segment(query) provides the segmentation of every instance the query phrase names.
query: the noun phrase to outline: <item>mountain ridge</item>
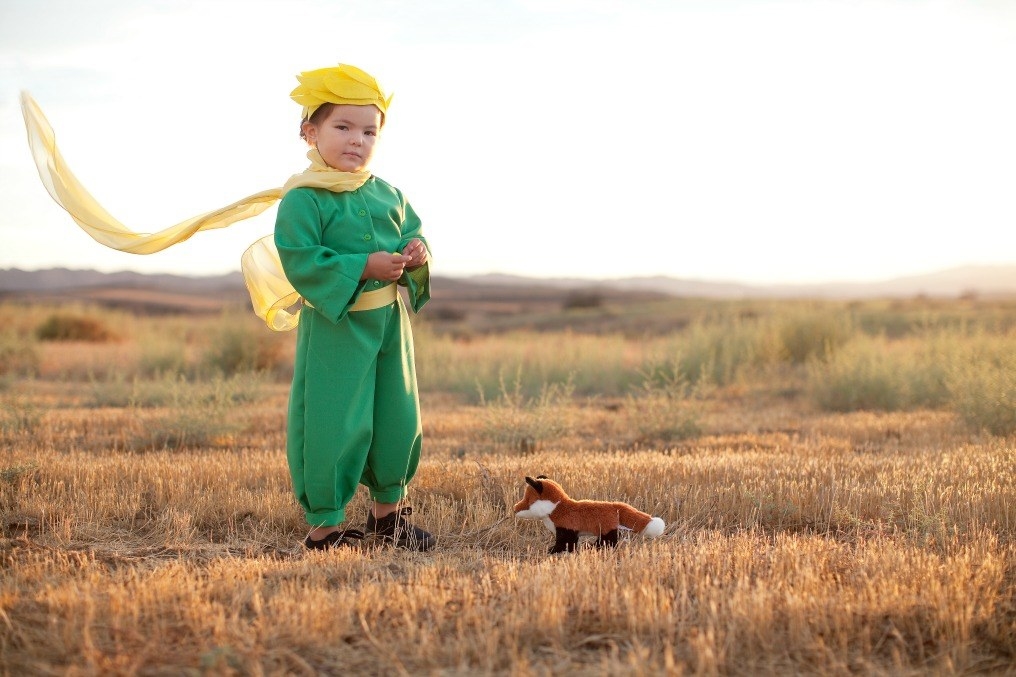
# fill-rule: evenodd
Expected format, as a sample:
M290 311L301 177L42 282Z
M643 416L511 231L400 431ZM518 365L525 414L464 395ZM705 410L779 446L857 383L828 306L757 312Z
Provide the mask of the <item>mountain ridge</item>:
M870 282L833 282L802 284L755 284L732 281L714 281L664 276L653 276L591 279L581 278L544 278L498 273L464 276L435 276L435 282L443 282L452 286L479 285L486 287L519 287L576 290L600 289L621 292L653 293L666 296L721 298L801 297L840 298L900 297L905 296L1016 295L1016 264L958 266L925 274L905 276ZM240 272L203 276L140 273L132 271L103 272L90 269L53 268L34 270L0 269L0 294L15 296L22 292L54 294L64 290L75 291L106 288L157 289L169 293L192 294L223 293L231 295L247 293Z
M537 278L497 273L458 278L481 284L530 286L536 284L566 288L579 288L597 286L627 291L655 291L671 296L699 296L713 298L777 297L864 298L884 296L893 297L922 295L935 296L957 296L974 294L991 295L1016 295L1016 264L984 264L952 267L924 274L901 276L878 281L837 281L818 283L756 284L733 281L711 281L659 275L591 280L578 278Z

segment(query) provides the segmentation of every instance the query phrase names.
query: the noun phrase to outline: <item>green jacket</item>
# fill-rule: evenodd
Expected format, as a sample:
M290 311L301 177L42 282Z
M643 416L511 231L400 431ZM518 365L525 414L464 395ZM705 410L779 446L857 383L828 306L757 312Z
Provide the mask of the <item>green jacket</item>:
M275 241L286 276L295 289L319 312L334 323L343 319L362 291L382 287L384 282L360 279L370 254L378 251L399 252L414 238L422 239L420 219L399 190L373 175L360 189L346 192L334 192L324 189L301 187L287 192L280 203L276 220ZM410 305L418 312L430 298L429 263L404 274L398 282L408 288Z

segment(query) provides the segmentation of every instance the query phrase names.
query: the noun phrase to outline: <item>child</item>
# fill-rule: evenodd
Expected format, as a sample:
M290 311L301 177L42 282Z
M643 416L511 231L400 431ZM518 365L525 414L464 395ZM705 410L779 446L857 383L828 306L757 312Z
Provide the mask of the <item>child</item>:
M304 543L310 549L326 549L347 544L363 532L339 527L359 483L368 486L373 503L366 530L400 547L425 550L435 545L435 537L406 520L412 509L398 506L418 465L422 437L411 328L397 285L405 285L412 308L417 311L429 300L429 256L420 221L399 190L366 171L390 102L372 76L353 66L341 65L300 74L292 98L304 107L300 135L309 143L311 166L281 187L267 190L153 233L137 233L110 216L73 175L56 147L55 136L40 108L26 92L21 98L30 147L44 185L56 202L96 241L121 251L147 255L186 240L199 231L223 227L258 214L281 198L274 236L257 241L242 257L242 266L255 311L272 329L287 330L299 324L294 375L289 407L287 453L294 489L312 529Z
M301 187L289 189L279 205L274 239L286 277L305 301L299 324L287 432L287 453L294 489L312 528L304 543L310 549L324 549L348 544L361 533L338 526L346 519L345 509L360 483L368 487L373 503L365 529L401 547L424 550L434 546L435 537L405 520L412 509L398 506L418 465L422 436L411 327L397 286L404 283L415 311L429 299L429 259L419 219L400 191L366 171L390 101L371 76L354 67L342 65L301 74L291 98L304 105L301 135L311 147L311 162L356 176L359 186L340 189Z

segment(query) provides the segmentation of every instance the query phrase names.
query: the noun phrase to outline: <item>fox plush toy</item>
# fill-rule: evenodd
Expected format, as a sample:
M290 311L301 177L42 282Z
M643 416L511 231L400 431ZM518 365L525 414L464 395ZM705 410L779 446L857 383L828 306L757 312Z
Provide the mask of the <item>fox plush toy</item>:
M640 511L623 502L576 500L570 499L559 484L542 475L536 478L524 477L527 484L524 496L514 507L515 516L524 519L542 519L546 527L555 534L555 542L550 551L551 554L574 551L577 547L579 534L590 534L596 537L596 546L616 546L620 529L642 534L648 537L658 537L663 533L665 525L662 519Z

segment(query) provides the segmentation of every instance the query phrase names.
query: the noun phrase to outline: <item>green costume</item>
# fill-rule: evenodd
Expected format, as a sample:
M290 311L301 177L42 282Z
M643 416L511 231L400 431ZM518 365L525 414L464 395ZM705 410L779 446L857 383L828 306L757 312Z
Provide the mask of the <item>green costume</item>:
M358 484L364 484L378 503L399 502L417 467L423 441L411 326L402 298L379 309L349 312L361 292L382 288L387 282L360 279L370 254L378 251L401 252L412 238L422 239L420 220L399 190L373 176L361 188L343 193L315 188L295 188L282 197L276 221L275 240L287 279L307 302L299 321L287 430L287 454L294 490L311 526L333 526L345 521L345 507L354 495ZM429 300L429 264L404 274L398 282L407 288L409 301L416 312Z

